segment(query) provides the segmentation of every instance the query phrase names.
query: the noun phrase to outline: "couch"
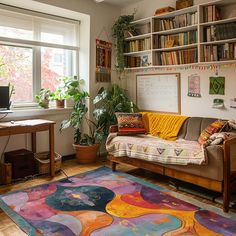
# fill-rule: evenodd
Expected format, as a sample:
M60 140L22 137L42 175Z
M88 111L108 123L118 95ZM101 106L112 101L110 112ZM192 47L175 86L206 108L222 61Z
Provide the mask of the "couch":
M122 156L116 157L108 152L108 158L111 162L113 171L116 171L116 164L119 163L129 164L133 166L145 169L167 176L194 184L211 190L223 193L223 210L228 213L229 209L229 204L232 190L236 188L236 136L224 141L223 145L215 145L206 147L206 150L208 161L206 165L199 165L193 164L185 165L167 164L139 159L134 157ZM205 128L216 120L211 118L189 117L183 124L178 134L178 139L183 139L191 141L197 141L201 133ZM110 127L110 133L117 132L119 126L115 125ZM125 135L123 138L127 140L130 138Z

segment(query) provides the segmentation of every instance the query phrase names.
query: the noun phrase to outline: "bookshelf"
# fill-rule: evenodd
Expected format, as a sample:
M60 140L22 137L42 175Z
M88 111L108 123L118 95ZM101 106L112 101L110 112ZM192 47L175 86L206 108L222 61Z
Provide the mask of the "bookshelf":
M202 4L195 5L191 7L156 16L149 17L132 22L132 26L136 29L134 33L129 34L126 38L125 51L124 55L126 60L126 69L158 68L169 67L179 67L188 65L233 63L236 62L236 0L216 0L211 2Z

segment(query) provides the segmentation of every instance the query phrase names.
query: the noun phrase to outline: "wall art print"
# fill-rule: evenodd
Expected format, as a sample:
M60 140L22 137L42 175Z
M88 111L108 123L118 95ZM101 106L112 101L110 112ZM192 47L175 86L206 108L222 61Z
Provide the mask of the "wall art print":
M110 82L111 80L111 63L112 47L112 43L97 39L96 40L96 82Z
M225 95L225 77L210 77L210 87L209 94L214 95Z
M200 90L200 76L196 74L192 75L191 74L188 78L188 96L193 97L201 97Z

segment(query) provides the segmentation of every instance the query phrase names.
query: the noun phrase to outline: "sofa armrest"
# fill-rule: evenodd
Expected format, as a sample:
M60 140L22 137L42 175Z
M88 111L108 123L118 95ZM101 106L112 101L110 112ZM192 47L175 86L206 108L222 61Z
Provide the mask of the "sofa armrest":
M224 161L225 163L228 167L231 173L232 172L236 172L236 136L229 139L224 142Z
M109 133L113 133L118 132L118 125L111 125L109 129Z

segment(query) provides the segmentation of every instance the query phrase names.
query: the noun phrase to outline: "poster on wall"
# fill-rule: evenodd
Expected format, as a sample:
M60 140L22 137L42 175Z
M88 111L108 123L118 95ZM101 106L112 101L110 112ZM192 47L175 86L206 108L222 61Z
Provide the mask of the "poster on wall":
M209 93L209 94L214 95L225 95L225 77L210 77L209 80L210 80Z
M104 41L97 39L96 40L96 82L110 82L111 80L111 62L112 48L112 44L109 42Z
M200 90L200 76L195 74L196 75L190 75L188 78L188 96L193 97L201 97Z

